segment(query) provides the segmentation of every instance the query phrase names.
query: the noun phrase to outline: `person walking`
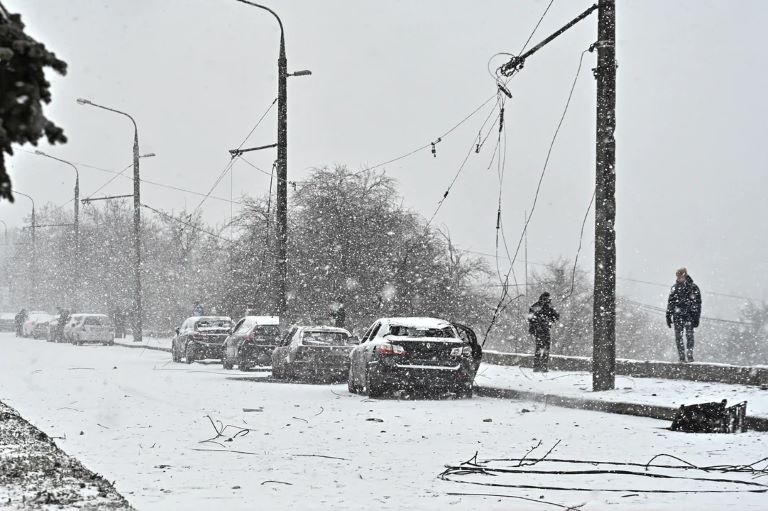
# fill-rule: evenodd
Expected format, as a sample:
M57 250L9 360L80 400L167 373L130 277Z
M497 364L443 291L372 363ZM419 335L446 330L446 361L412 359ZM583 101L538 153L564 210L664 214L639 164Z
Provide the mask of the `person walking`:
M670 329L674 325L675 338L680 362L693 362L694 336L694 329L699 326L701 311L701 294L699 288L688 274L687 270L684 266L676 271L676 282L672 287L669 295L666 313L666 324ZM685 344L682 336L685 330Z
M540 299L530 307L528 317L529 329L529 333L533 335L535 340L534 367L534 372L547 372L551 342L550 331L551 325L559 319L559 315L556 310L552 308L551 304L550 293L545 292L540 295Z

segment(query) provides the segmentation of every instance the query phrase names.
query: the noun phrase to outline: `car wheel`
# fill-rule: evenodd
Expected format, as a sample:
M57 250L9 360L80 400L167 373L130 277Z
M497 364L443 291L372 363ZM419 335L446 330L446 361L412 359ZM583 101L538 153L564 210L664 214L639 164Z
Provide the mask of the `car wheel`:
M179 357L177 349L172 345L171 349L172 361L175 362L180 362L180 357Z
M472 398L473 394L473 384L465 385L467 384L461 384L456 389L456 396L459 398L468 398L466 399Z
M222 363L223 369L228 370L234 369L233 368L233 364L227 360L226 355L223 359L222 357Z
M358 391L357 387L354 382L354 378L351 369L348 374L348 389L350 393L358 393Z
M283 373L281 368L277 363L276 365L273 359L272 366L272 375L273 379L282 379L283 377Z
M380 383L376 382L371 376L370 372L367 372L366 377L366 387L369 398L376 398L384 396L384 390Z
M250 367L243 357L238 357L237 360L237 365L239 370L242 371L246 371L250 369Z
M190 364L195 361L195 351L193 347L189 345L186 346L185 352L186 364Z

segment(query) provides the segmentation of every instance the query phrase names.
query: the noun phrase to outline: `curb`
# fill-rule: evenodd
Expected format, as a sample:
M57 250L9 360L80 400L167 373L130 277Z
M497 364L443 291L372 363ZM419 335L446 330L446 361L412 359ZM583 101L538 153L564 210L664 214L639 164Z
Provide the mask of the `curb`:
M116 346L133 349L144 349L157 351L161 351L171 353L171 348L165 348L157 346L150 346L143 344L126 344L115 342L114 346Z
M502 399L524 400L542 402L560 407L577 409L652 418L672 421L679 408L634 403L607 401L586 398L568 397L558 395L483 386L474 386L476 393L481 396ZM768 418L747 416L744 423L748 430L764 432L768 430Z

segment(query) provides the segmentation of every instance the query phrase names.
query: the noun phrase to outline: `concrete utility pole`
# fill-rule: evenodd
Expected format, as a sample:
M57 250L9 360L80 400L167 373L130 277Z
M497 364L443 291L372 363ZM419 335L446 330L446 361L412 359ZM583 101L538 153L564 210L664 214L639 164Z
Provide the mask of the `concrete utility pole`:
M236 0L238 1L267 11L274 16L280 27L280 45L278 61L278 113L277 136L277 159L276 163L277 185L276 193L277 241L276 267L277 273L276 308L278 316L284 316L286 311L287 272L287 241L288 237L287 214L287 84L287 76L306 76L312 73L307 70L298 71L290 74L287 71L287 60L283 25L278 15L271 9L263 5L246 0Z
M73 267L74 278L70 286L70 291L72 296L73 310L77 311L79 307L78 293L79 279L80 240L79 231L79 208L80 204L79 193L79 172L77 166L70 162L47 154L40 150L36 150L35 154L55 160L70 166L75 171L76 179L74 189L74 241L75 245Z
M137 125L133 117L126 113L115 109L100 105L86 99L78 98L77 103L83 105L88 105L119 114L129 118L134 126L133 161L133 179L134 191L133 195L134 205L134 246L135 252L134 275L135 279L134 292L134 317L133 338L134 342L141 342L143 337L143 316L142 293L142 282L141 275L142 271L141 248L141 209L140 194L139 149L138 132Z
M615 388L616 271L615 217L616 213L615 188L615 142L614 133L616 124L615 107L616 103L615 16L615 0L598 0L598 39L596 45L598 52L597 67L594 71L597 82L596 165L595 230L593 337L593 391L611 390Z
M29 299L32 303L27 305L33 308L37 307L37 262L36 239L36 227L35 204L34 200L31 196L14 189L13 188L13 193L28 198L31 202L32 206L31 219L31 240L32 246L30 278L31 290L29 294Z

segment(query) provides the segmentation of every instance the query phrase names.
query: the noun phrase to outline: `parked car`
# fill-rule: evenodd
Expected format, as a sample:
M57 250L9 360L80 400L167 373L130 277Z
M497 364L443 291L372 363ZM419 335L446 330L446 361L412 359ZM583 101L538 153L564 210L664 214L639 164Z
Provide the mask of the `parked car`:
M350 332L342 328L326 326L294 326L273 351L271 358L272 374L275 379L304 377L317 379L340 378L346 379L349 371L349 355L357 341L353 342Z
M395 390L407 390L415 388L453 392L460 397L472 397L475 366L472 344L460 336L458 326L444 320L432 318L384 318L376 321L366 332L360 342L352 351L348 382L349 391L354 393L366 391L370 397L378 397ZM459 325L463 329L472 329Z
M34 324L32 328L31 335L34 339L47 339L48 335L48 328L49 322L53 320L53 318L49 319L43 319L37 320Z
M0 332L15 332L15 313L11 312L0 312Z
M173 362L180 362L183 357L188 364L197 360L208 359L222 359L224 342L232 328L233 323L230 317L224 316L193 316L184 321L182 325L175 330L176 334L172 341L171 353Z
M57 329L60 319L60 315L57 314L50 320L46 323L45 339L51 342L58 342L57 335Z
M72 319L69 324L69 334L72 344L76 345L80 345L88 343L100 343L106 345L114 345L114 326L111 324L108 315L102 314L82 313L84 314L73 314Z
M246 370L258 365L268 366L271 362L273 350L277 347L281 337L281 332L279 326L279 318L275 316L247 316L238 321L231 333L226 339L224 349L224 356L222 361L224 369L232 369L235 364L241 370Z
M33 337L33 331L38 322L42 322L44 323L50 320L53 316L47 312L41 311L30 311L26 321L22 324L22 337Z

